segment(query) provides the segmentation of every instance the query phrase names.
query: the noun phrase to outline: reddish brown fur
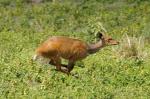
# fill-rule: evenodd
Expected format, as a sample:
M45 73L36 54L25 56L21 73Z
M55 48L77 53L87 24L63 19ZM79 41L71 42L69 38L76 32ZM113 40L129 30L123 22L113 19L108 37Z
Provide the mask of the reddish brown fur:
M80 40L71 38L58 36L53 36L55 37L52 37L47 40L36 49L36 55L38 56L42 56L50 59L51 60L50 63L51 64L56 66L56 69L62 72L69 74L72 69L73 69L74 65L77 60L81 60L87 57L88 55L96 52L101 48L109 44L110 45L114 45L118 44L118 42L114 40L110 37L102 37L100 41L96 44L91 44L91 45L84 42ZM63 58L69 60L69 61L68 65L65 65L61 64L61 58ZM63 66L67 67L66 69L62 69L61 66Z
M50 38L37 48L36 53L48 58L61 57L65 59L72 60L79 60L86 57L88 55L87 51L88 47L87 44L79 40L65 37L52 37Z

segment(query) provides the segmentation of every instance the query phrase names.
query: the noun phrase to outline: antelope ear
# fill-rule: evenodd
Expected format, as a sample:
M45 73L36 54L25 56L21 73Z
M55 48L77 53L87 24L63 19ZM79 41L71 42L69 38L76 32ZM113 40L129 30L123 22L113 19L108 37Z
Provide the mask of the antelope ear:
M101 39L103 35L101 32L98 32L97 34L98 38L100 38Z

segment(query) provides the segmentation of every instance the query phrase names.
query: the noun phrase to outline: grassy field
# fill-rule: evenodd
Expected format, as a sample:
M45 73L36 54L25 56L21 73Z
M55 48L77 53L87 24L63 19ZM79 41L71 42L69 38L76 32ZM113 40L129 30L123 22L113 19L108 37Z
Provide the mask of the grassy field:
M78 0L46 0L42 3L34 4L27 2L24 0L0 0L0 99L150 99L150 23L150 2L147 0ZM72 73L76 74L78 78L72 76L68 76L62 73L55 71L54 67L50 65L43 65L36 62L32 63L31 59L34 54L34 51L38 45L50 36L59 35L67 36L77 38L89 43L95 43L95 33L98 31L108 32L106 33L121 42L119 46L112 46L104 48L97 53L89 56L82 61L77 63ZM135 41L132 47L128 49L128 40Z

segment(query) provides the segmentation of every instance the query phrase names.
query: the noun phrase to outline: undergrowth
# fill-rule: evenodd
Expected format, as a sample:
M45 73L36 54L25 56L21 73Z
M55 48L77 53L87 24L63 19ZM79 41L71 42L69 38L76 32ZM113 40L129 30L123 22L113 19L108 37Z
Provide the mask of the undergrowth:
M0 0L0 99L149 99L150 97L150 58L149 60L150 52L149 38L150 34L149 30L150 14L150 3L146 0L74 0L45 0L40 3L35 3L27 2L24 0ZM97 53L89 56L85 59L77 63L72 73L78 76L78 78L72 76L68 76L55 70L53 65L41 64L35 62L31 62L31 59L34 54L34 51L39 44L51 36L58 35L71 37L79 39L89 43L95 43L95 36L97 31L103 31L117 40L120 41L120 45L106 47L102 49Z

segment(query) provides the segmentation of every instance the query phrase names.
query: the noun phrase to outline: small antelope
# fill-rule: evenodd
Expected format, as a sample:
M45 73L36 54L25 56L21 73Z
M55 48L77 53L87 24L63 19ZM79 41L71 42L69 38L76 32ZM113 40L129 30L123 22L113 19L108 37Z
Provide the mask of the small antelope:
M111 38L112 37L105 36L101 33L100 32L98 36L100 40L97 43L93 44L87 44L87 43L80 40L66 37L58 36L51 37L43 43L36 49L35 53L36 53L33 58L33 60L37 60L38 58L42 56L42 57L50 59L49 65L50 64L56 66L56 70L60 71L64 73L70 74L70 73L74 67L76 61L81 60L87 57L88 55L93 54L100 50L102 48L109 45L115 45L119 44L119 42ZM61 58L68 60L68 65L61 64ZM60 67L63 67L61 66L66 67L65 69Z

